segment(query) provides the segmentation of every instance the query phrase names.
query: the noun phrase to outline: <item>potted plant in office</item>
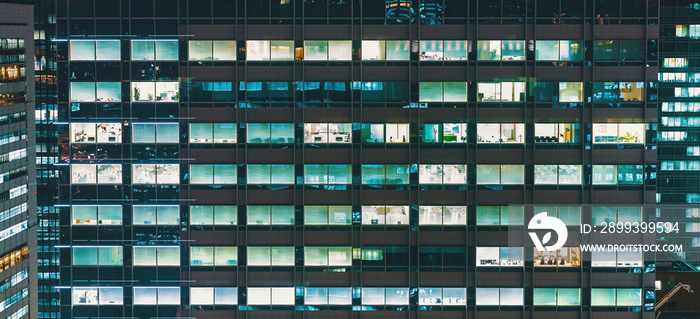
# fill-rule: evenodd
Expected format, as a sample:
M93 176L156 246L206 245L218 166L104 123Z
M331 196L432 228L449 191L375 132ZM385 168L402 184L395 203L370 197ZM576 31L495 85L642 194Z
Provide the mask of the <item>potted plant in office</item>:
M152 93L148 93L148 101L153 101L153 97L154 97Z
M637 139L637 136L635 135L630 134L630 132L626 132L625 135L623 135L619 137L620 141L624 142L625 143L629 143Z
M574 266L579 266L579 260L577 256L573 255L572 255L570 259L571 265Z
M134 89L134 101L139 101L140 99L140 89L136 87Z

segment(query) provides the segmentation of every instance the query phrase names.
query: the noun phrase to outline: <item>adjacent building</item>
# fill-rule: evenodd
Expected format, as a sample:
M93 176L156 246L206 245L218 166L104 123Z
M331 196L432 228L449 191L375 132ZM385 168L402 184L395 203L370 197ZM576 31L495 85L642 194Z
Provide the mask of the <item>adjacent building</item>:
M700 29L699 6L675 1L664 1L662 8L662 18L660 48L659 98L660 102L658 127L659 131L659 143L658 154L659 166L658 201L661 205L656 217L663 222L681 222L680 233L664 237L665 241L684 245L684 252L671 257L675 269L683 271L698 271L700 263L700 170L698 156L700 156L700 126L696 114L699 110L700 102L695 71L700 66L697 53L700 46Z
M35 192L35 157L34 99L33 65L27 61L33 54L33 7L29 5L11 4L0 4L0 318L35 318L37 314L37 302L38 290L36 273L37 269L36 207Z

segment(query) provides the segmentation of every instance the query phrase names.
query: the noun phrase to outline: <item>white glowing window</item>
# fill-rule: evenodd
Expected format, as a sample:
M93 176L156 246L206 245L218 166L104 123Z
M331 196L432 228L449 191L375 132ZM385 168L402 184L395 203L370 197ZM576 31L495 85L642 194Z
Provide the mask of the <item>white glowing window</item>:
M122 184L122 167L118 164L73 164L71 167L71 184Z
M133 287L133 305L181 305L180 294L180 287Z
M131 98L132 102L175 102L179 101L179 82L131 82Z
M247 287L248 299L248 305L294 305L295 293L294 294L295 287L275 287L271 288L267 287L263 288L251 287Z
M123 287L72 287L72 305L123 305Z

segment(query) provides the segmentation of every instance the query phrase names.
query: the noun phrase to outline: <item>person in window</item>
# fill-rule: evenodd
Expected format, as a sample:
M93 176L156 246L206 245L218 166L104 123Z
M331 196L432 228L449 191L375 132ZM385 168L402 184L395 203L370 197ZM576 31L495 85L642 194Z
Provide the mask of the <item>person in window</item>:
M404 134L402 137L402 140L404 144L406 142L406 138Z

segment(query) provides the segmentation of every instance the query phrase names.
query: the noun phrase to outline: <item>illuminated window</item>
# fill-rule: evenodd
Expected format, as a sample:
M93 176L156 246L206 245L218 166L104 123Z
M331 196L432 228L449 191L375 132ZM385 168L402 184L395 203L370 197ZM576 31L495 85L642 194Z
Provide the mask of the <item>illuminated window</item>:
M247 262L248 266L294 266L294 247L278 247L256 246L247 246Z
M121 143L122 139L122 125L119 123L70 123L71 133L71 143Z
M580 299L580 288L534 288L533 295L533 305L538 306L578 306L581 304Z
M71 164L71 184L122 184L122 166L119 164Z
M190 266L237 266L238 247L234 246L190 246Z
M419 82L419 94L421 102L467 102L467 91L466 82Z
M513 305L511 306L523 305L523 288L476 288L476 306L487 305L499 305L504 306Z
M138 144L143 143L179 143L179 125L176 123L132 123L132 143Z
M645 140L646 128L644 123L592 123L593 131L593 144L644 144Z
M501 40L492 40L490 41L478 41L478 51L477 56L478 60L487 60L485 61L493 60L491 61L497 60L501 60Z
M334 287L326 288L316 288L306 287L304 293L304 305L352 305L352 288L338 288Z
M523 248L519 247L476 247L476 265L480 267L520 267L524 266L523 259Z
M409 143L409 124L373 124L363 123L361 127L361 135L363 143Z
M133 205L133 225L180 225L180 213L179 206L164 206L166 205L159 206Z
M119 61L121 58L120 40L70 40L70 60L75 61Z
M443 41L439 40L420 40L420 60L433 61L438 61L444 59L444 50Z
M247 287L247 305L294 305L295 301L295 287L267 287L263 288L253 287Z
M247 217L248 225L294 225L295 215L294 206L256 206L251 205L247 207Z
M617 185L617 165L592 165L592 185Z
M466 288L427 288L421 287L419 290L419 294L418 305L443 305L447 306L466 305Z
M168 246L133 246L132 266L180 266L180 247L176 246L172 247Z
M107 246L91 247L87 246L83 247L75 246L72 249L72 266L123 266L123 253L122 255L123 248L120 246L115 246L111 247Z
M644 181L644 169L643 165L618 165L617 169L618 173L618 177L617 181L618 185L642 185Z
M637 306L637 307L642 305L642 289L617 288L616 291L616 306L625 306L632 307ZM593 299L593 291L592 293L592 301Z
M544 212L546 212L548 216L556 217L563 221L567 225L579 225L581 218L581 206L534 206L534 215Z
M131 96L132 102L175 102L179 101L179 82L131 82Z
M502 40L502 48L501 52L503 61L508 61L525 60L525 40Z
M304 206L304 225L347 225L351 224L352 219L352 210L351 206Z
M644 101L645 97L644 82L619 82L619 89L620 93L619 97L622 102L633 102Z
M409 299L409 295L408 288L372 288L362 287L361 293L362 295L362 305L408 305Z
M540 251L535 248L533 249L534 263L535 267L581 267L581 251L580 247L563 247L555 251Z
M583 102L583 86L582 82L559 82L559 102Z
M538 40L536 43L536 60L541 61L555 61L559 60L559 41L553 40Z
M308 246L304 248L304 266L352 266L352 247L312 247Z
M131 43L131 60L178 60L178 42L175 40L132 40Z
M237 172L238 168L237 165L231 164L190 164L190 184L219 185L232 185L237 184Z
M581 124L571 123L560 123L556 124L542 123L535 123L535 143L577 143L580 141L581 129Z
M435 164L431 165L420 165L419 174L419 184L466 184L466 165L450 165Z
M498 184L504 185L511 184L524 184L524 165L477 165L477 184L481 185Z
M467 123L444 123L442 124L420 124L420 130L419 132L422 143L467 143Z
M591 288L591 306L636 306L638 307L642 305L642 293L641 289L637 289L621 288L617 289L613 288Z
M583 60L583 41L565 40L538 40L536 43L536 60L541 61L579 61Z
M71 82L70 91L70 102L117 102L121 101L121 83L117 82Z
M181 305L180 291L180 287L133 287L133 305Z
M72 287L72 305L123 305L123 287Z
M478 83L477 102L518 102L525 101L525 82L501 82L499 83Z
M467 217L467 210L465 206L420 206L419 211L419 225L466 225Z
M253 41L249 40L247 43L247 61L294 61L294 41Z
M190 305L236 305L238 302L238 287L190 287Z
M535 165L534 169L535 177L535 185L580 185L582 182L582 165Z
M504 143L515 143L520 144L525 142L525 125L522 123L477 123L477 143L493 143L497 144Z
M409 184L409 174L408 165L400 164L362 164L362 184L374 184L378 185L389 184Z
M352 123L304 123L304 143L352 143Z
M524 206L477 206L476 214L477 225L481 226L484 225L523 225Z
M671 68L684 68L688 67L688 59L686 58L663 58L663 62L662 66L664 67Z
M189 61L236 61L236 41L228 40L220 40L216 41L204 40L191 40L189 43Z
M352 184L352 166L348 164L308 164L304 166L304 183L308 185L311 184L325 184L329 185L338 184Z
M237 225L237 206L231 205L222 205L218 206L206 205L198 205L194 206L190 206L190 225Z
M348 40L341 40L339 41L328 41L328 61L352 61L352 41Z
M122 225L122 207L117 205L102 205L98 206L86 205L74 205L71 207L72 217L72 225Z
M132 184L179 184L180 179L179 166L178 164L132 164Z
M290 164L247 164L247 184L294 184L294 165Z
M399 224L408 225L409 221L409 206L362 206L362 224L369 225Z
M362 60L377 61L381 60L396 61L400 60L405 61L409 60L409 40L380 41L368 40L362 40Z
M352 41L347 40L343 41L308 41L304 41L304 60L311 61L348 61L352 60Z
M294 123L247 123L247 143L294 143Z
M189 139L190 143L237 143L237 131L235 123L190 123L190 134Z
M700 25L696 24L694 25L689 25L689 34L690 38L695 39L696 39L700 38Z
M603 223L623 223L627 222L632 223L641 223L643 220L643 212L642 207L638 206L592 206L592 224L596 225L600 225Z
M328 61L328 41L313 41L305 40L304 43L304 60L311 61Z
M468 45L468 41L452 40L420 40L420 60L425 61L438 61L443 60L448 61L467 60Z

